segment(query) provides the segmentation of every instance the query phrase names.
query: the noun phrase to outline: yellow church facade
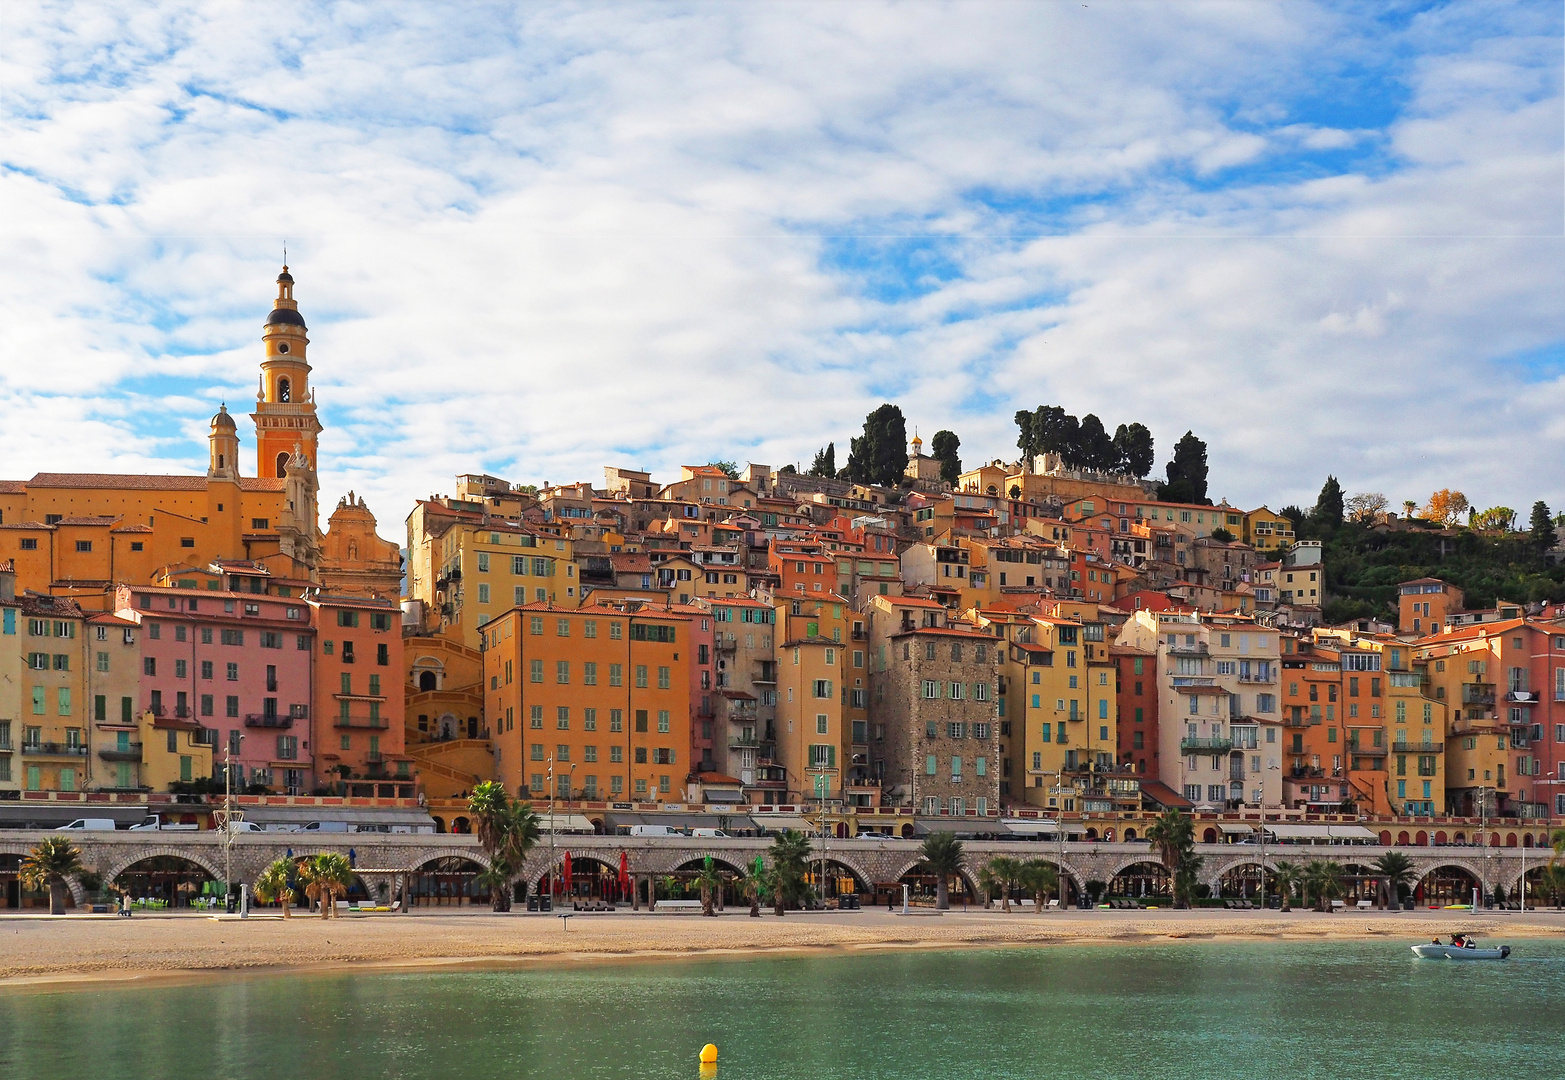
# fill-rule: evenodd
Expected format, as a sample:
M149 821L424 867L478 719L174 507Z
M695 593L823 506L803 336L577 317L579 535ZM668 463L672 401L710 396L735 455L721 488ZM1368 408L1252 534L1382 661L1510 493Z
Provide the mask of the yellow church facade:
M400 555L397 545L376 536L374 518L360 500L343 500L332 519L334 534L323 537L318 524L317 440L322 429L310 383L307 327L293 295L294 281L286 266L277 279L277 295L263 329L263 357L253 413L260 477L244 477L239 472L240 436L225 403L211 419L206 475L141 475L98 473L40 473L27 480L0 480L0 563L14 563L17 589L70 597L88 610L106 610L116 583L147 583L170 570L207 567L216 562L251 561L267 568L275 591L298 593L306 585L393 600L400 595Z

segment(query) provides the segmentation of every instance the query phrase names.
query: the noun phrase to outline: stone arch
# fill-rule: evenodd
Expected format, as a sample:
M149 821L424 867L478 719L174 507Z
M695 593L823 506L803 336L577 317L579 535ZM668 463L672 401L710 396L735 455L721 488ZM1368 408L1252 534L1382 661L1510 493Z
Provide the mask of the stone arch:
M977 886L978 871L971 857L964 857L955 870L955 875L961 879L968 896L979 897L981 893ZM920 856L903 860L899 869L891 880L899 880L925 864L925 860Z
M1427 862L1421 869L1422 871L1413 886L1414 892L1422 902L1428 902L1428 887L1431 882L1441 871L1453 868L1460 870L1475 883L1482 886L1484 876L1482 867L1467 859L1438 859ZM1459 902L1470 897L1462 897L1453 893L1450 899Z
M158 845L135 851L119 852L97 872L106 880L113 881L131 866L146 859L160 856L180 859L197 865L215 879L221 881L224 877L220 852L217 858L210 857L208 853L192 847L179 848L165 845Z
M1149 854L1123 861L1106 880L1111 890L1114 881L1137 867L1146 867L1153 872L1136 876L1142 878L1155 879L1165 884L1169 890L1168 896L1172 897L1172 877L1160 861L1156 857ZM1163 896L1161 883L1157 893L1146 892L1144 882L1140 891L1128 893L1134 898L1157 896ZM1127 895L1123 893L1116 895Z

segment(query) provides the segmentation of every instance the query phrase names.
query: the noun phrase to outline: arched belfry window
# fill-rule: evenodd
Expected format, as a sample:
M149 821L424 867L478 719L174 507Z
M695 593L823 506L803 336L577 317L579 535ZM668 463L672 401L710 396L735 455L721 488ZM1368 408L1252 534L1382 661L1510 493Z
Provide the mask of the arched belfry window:
M276 460L276 476L284 479L289 458L289 453L284 452L278 454Z
M291 402L291 384L289 378L283 378L279 380L278 387L279 401L284 403Z

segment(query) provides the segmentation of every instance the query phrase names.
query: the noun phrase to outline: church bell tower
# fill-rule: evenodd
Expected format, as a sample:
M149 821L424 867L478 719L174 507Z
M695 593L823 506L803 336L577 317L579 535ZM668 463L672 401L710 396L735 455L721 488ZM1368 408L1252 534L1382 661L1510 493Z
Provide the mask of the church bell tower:
M255 411L252 415L257 431L258 475L263 478L284 478L291 464L297 469L296 452L303 458L312 473L317 467L317 438L321 429L308 379L311 369L307 361L307 328L293 295L294 280L285 264L277 279L278 295L264 327L263 341L265 350Z

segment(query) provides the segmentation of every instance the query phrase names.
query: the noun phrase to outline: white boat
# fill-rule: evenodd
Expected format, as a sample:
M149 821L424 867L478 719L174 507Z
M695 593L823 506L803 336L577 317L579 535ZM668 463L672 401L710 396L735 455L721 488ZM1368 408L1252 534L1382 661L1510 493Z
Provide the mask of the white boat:
M1413 953L1420 958L1429 959L1473 960L1498 960L1507 958L1510 954L1510 947L1505 945L1493 948L1481 948L1470 945L1460 946L1431 943L1411 946Z

